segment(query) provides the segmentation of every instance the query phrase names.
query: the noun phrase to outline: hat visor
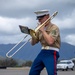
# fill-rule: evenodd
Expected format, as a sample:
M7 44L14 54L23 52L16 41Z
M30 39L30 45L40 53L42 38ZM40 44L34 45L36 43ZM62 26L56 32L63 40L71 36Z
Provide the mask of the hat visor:
M37 16L36 20L37 19L38 20L44 17L45 16L47 15L43 15L41 16Z

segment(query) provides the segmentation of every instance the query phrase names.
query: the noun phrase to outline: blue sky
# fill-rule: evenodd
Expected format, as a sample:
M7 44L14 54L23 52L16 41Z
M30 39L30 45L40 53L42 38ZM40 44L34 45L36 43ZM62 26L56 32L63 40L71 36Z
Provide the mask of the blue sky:
M73 0L0 0L0 44L3 44L16 43L22 39L25 35L26 34L21 33L19 27L17 26L21 25L28 26L28 27L33 29L36 28L37 24L36 15L35 16L34 11L47 9L48 10L50 11L50 14L52 14L56 11L58 11L58 15L52 20L52 23L54 23L59 27L61 36L61 40L62 42L66 42L70 44L75 45L75 1ZM27 40L29 37L26 39Z

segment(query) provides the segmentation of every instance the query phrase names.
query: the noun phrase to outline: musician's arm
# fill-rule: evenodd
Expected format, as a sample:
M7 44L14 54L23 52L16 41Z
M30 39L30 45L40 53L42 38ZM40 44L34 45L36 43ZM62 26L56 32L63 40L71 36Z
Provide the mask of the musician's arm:
M32 46L33 45L34 45L39 42L37 39L32 38L30 41Z

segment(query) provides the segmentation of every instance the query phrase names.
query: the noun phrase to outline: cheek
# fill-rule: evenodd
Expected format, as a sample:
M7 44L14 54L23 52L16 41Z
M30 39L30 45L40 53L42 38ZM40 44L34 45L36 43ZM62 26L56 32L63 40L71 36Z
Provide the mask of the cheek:
M38 20L39 23L43 23L42 22L41 18L40 20Z
M40 22L42 21L38 20L39 23L42 23Z
M40 20L38 20L40 24L41 22L41 24L46 20L44 19L39 19Z

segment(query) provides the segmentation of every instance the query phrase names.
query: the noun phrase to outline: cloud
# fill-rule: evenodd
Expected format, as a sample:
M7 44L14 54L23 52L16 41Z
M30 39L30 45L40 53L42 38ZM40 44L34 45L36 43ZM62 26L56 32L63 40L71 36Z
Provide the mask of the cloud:
M65 18L64 16L63 20L62 18L60 19L57 18L52 21L55 22L59 27L59 28L63 30L64 29L74 29L75 27L75 16L74 18L75 14L75 8L71 14L67 14Z
M45 9L49 9L51 14L53 11L58 10L59 11L61 16L63 16L66 12L67 10L67 13L70 13L73 9L75 5L74 6L75 1L69 0L65 1L61 0L54 1L56 0L45 0L47 1L44 0L43 2L40 0L1 0L0 3L0 15L6 17L21 18L33 16L33 14L32 13L37 10Z
M51 1L47 0L42 2L39 0L25 0L27 1L23 0L15 0L11 1L13 0L9 0L5 1L7 0L4 0L0 1L0 3L4 5L3 9L5 6L6 9L11 8L16 8L17 7L22 8L30 8L28 9L33 8L34 8L40 5L43 5L47 3L52 2L52 0ZM12 7L9 7L10 6ZM15 7L15 6L16 6L16 7Z
M13 35L9 36L3 35L5 36L0 36L0 44L4 43L3 44L15 43L19 42L24 35Z
M65 37L65 42L69 43L70 44L75 45L75 34L72 34Z
M58 2L67 3L75 3L75 1L73 0L57 0Z
M15 35L20 33L19 26L20 25L24 25L30 27L34 27L33 24L35 24L35 22L33 22L34 20L30 18L29 17L20 19L16 18L10 18L0 17L0 35L2 33L3 34L7 34L5 35L10 34L15 34ZM29 22L30 22L30 23L29 24ZM32 26L31 24L32 23Z
M22 38L27 34L25 34L21 33L20 28L19 30L19 25L27 26L28 27L34 29L36 26L36 22L34 22L34 19L28 17L26 18L19 18L21 19L15 18L10 18L4 17L0 17L0 43L8 44L9 43L16 43Z
M75 33L75 16L74 18L75 14L75 1L73 0L48 0L40 1L42 0L0 0L0 43L14 43L18 41L24 36L25 36L25 34L23 35L20 31L19 26L20 24L23 25L27 26L33 29L35 28L37 24L35 23L37 23L36 18L36 14L35 16L34 11L39 10L46 9L50 10L50 14L51 14L55 11L57 10L58 11L58 15L51 21L54 23L60 28L61 36L62 36L61 38L63 42L64 38Z

